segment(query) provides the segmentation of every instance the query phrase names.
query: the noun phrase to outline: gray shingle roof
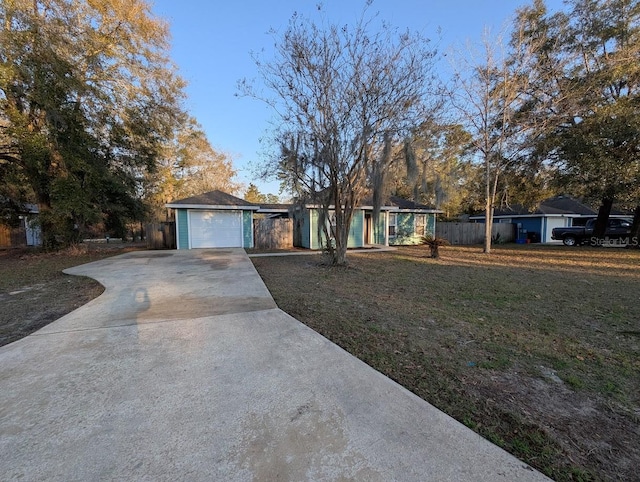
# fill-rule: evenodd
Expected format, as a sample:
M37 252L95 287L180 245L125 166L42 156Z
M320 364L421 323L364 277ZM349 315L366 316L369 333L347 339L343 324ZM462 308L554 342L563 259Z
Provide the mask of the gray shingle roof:
M385 203L386 206L392 206L400 208L398 209L417 210L431 210L435 209L431 206L422 204L396 196L389 196L388 202Z
M262 203L258 206L260 206L260 211L266 211L264 212L273 211L277 211L288 210L293 207L293 204L281 204L283 203L275 204L268 204L266 203L262 204Z
M174 201L168 204L175 205L200 205L223 206L237 206L258 207L259 205L249 202L245 200L218 190L208 192L187 198Z
M597 215L597 212L575 199L569 196L559 195L544 201L539 208L544 209L558 210L562 213L572 213L584 215ZM548 211L542 211L546 213Z
M423 211L421 210L435 211L435 207L415 202L401 197L395 196L389 196L386 200L383 201L382 206L387 208L392 207L397 208L401 210L416 210ZM363 206L373 206L373 199L369 197L363 200L360 204Z
M544 215L559 214L597 215L597 212L570 196L560 195L548 199L541 202L538 208L532 211L527 209L520 205L514 205L507 209L497 209L493 216L531 215L538 214Z

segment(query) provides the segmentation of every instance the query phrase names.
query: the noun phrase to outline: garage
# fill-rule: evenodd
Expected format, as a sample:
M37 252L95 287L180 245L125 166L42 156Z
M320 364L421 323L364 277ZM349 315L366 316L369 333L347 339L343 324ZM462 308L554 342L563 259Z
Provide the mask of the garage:
M164 206L172 210L175 220L177 249L218 248L253 248L253 214L259 209L258 205L221 191L217 190L174 201Z
M214 248L237 247L243 247L242 216L242 211L194 211L189 211L189 227L191 242L191 248Z

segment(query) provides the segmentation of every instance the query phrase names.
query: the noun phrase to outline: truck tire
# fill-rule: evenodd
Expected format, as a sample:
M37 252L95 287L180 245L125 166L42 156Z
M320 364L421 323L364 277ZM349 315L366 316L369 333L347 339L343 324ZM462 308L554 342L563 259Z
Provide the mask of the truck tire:
M575 236L571 235L568 235L563 238L563 244L566 246L577 246L577 240Z

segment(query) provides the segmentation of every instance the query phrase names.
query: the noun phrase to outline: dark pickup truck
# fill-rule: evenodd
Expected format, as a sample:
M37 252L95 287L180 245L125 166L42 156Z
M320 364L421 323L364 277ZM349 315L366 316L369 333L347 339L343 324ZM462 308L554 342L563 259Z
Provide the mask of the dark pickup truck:
M596 219L589 219L584 227L577 226L575 227L561 227L552 229L552 239L557 240L562 240L565 246L576 246L590 242L595 245L601 245L597 239L592 239ZM625 219L613 218L608 220L608 224L605 234L605 238L609 240L623 240L623 238L629 238L631 231L632 224L631 220Z

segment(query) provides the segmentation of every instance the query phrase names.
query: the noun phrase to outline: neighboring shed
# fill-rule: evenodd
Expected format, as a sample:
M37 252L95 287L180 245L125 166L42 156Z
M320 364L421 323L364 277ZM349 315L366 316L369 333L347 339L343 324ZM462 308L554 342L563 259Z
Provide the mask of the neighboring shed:
M253 248L253 213L258 210L259 206L221 191L217 190L169 203L165 207L175 209L177 249L234 247Z
M499 223L513 223L518 225L519 233L518 237L525 237L534 242L551 242L552 229L558 227L565 227L582 224L588 219L597 216L597 212L570 196L560 195L542 201L537 209L530 211L518 204L506 209L496 210L494 214L494 222ZM485 215L470 216L472 221L484 222Z
M0 247L38 246L42 246L42 234L39 219L39 210L38 205L28 203L21 206L19 217L19 225L16 227L10 227L0 223Z

